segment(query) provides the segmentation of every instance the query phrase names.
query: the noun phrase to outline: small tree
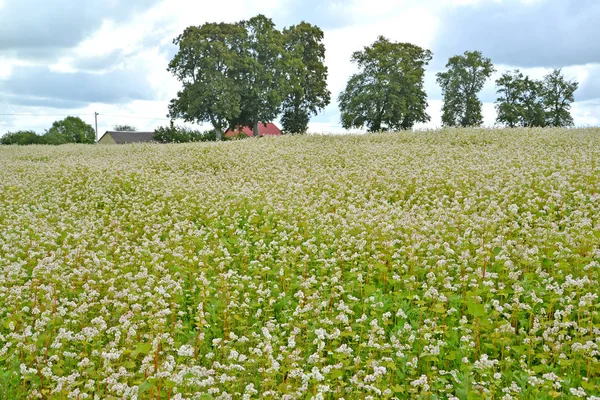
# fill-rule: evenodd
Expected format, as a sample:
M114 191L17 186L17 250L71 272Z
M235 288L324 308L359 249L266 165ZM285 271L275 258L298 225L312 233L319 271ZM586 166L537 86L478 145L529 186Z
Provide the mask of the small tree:
M444 98L442 121L445 126L478 126L483 123L482 104L478 97L479 93L487 80L495 71L491 59L483 57L481 52L477 51L472 52L467 51L462 55L451 57L446 65L448 70L437 74L437 82L441 86Z
M0 144L5 145L14 145L12 144L21 145L39 144L43 143L43 138L35 132L30 130L23 131L9 132L0 138Z
M425 69L432 57L431 52L409 43L396 43L380 36L376 42L360 51L355 52L352 56L352 61L358 64L360 71L349 79L346 88L339 96L339 102L343 127L347 129L352 127L361 128L366 125L368 130L372 132L384 129L410 129L417 122L427 122L430 118L426 112L427 105L426 94L424 90L424 75Z
M325 56L325 48L322 42L324 35L321 29L306 22L302 22L283 31L286 69L286 78L289 84L289 91L283 102L282 108L283 112L281 119L284 131L294 133L303 133L307 132L310 115L315 115L329 104L331 95L327 87L327 68L324 64Z
M575 124L570 112L571 105L574 101L574 94L579 85L578 82L566 80L562 74L560 69L556 69L551 73L546 75L542 83L543 103L545 110L546 124L549 126L558 127L571 126Z
M509 72L505 73L496 81L498 97L496 107L498 111L497 122L502 123L510 127L520 126L524 127L545 126L545 119L542 98L541 99L542 88L541 83L523 75L518 69L511 73Z
M118 132L133 132L137 131L137 128L133 126L124 124L126 125L115 125L113 129Z
M49 144L60 145L58 144L75 143L91 144L95 143L96 137L94 128L90 125L86 123L78 117L69 116L63 120L54 122L52 126L46 133L44 136L44 141Z

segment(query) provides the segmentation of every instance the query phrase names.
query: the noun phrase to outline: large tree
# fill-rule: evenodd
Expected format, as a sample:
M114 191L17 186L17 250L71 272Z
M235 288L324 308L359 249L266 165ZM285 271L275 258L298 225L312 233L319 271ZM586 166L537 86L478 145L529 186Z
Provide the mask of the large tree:
M245 31L245 37L241 69L239 73L239 79L240 99L239 106L241 110L240 114L230 120L230 126L249 126L253 127L254 136L258 136L259 132L258 127L260 123L268 123L275 119L280 112L282 103L289 89L289 85L286 80L283 39L282 33L276 29L272 20L262 15L258 15L239 24Z
M220 140L223 132L232 120L239 117L241 111L240 106L242 88L241 83L244 65L243 61L247 39L246 30L240 24L214 23L207 23L198 27L194 26L189 27L173 41L180 49L169 64L168 70L176 76L184 87L171 102L169 106L169 117L174 118L181 118L186 121L195 123L208 122L212 124L217 134L217 139Z
M510 127L520 126L525 127L545 126L545 118L542 97L542 87L541 83L523 75L518 69L514 71L505 73L496 81L498 97L496 104L497 112L498 110L497 122L502 123Z
M289 89L282 106L283 113L281 119L284 131L294 133L306 133L311 114L315 115L329 104L331 95L327 87L327 78L328 68L324 65L325 53L325 47L322 42L324 35L322 30L318 27L305 22L283 30L285 56L286 76L289 85Z
M572 126L574 122L570 112L572 102L574 102L574 94L579 85L577 81L569 81L563 76L560 69L556 69L544 78L542 85L543 95L543 103L545 108L546 120L546 125L555 127Z
M437 80L442 89L444 100L442 119L443 124L447 126L478 126L483 123L482 104L478 97L478 93L482 90L485 83L495 71L493 64L489 58L484 58L480 51L467 51L462 55L451 57L446 65L447 71L438 73Z
M342 126L347 129L354 127L359 128L366 126L369 131L411 129L416 122L427 122L430 118L426 112L427 102L424 87L424 75L425 69L432 57L431 51L409 43L399 43L390 41L381 35L376 42L360 51L353 53L351 60L358 65L360 71L350 78L345 89L339 96L339 102Z
M69 116L64 119L59 121L55 121L52 126L42 138L45 143L58 145L61 144L72 143L93 144L96 140L96 134L94 128L90 125L86 123L78 117Z

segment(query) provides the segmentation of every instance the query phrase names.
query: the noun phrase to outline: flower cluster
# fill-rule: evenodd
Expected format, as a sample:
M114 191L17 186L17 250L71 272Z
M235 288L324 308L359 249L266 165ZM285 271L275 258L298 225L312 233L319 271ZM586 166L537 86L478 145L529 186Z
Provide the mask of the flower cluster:
M599 399L600 383L600 134L597 130L501 130L469 129L413 133L267 138L238 142L168 145L80 146L0 148L0 398L118 399L389 399L396 398L467 399L576 398Z

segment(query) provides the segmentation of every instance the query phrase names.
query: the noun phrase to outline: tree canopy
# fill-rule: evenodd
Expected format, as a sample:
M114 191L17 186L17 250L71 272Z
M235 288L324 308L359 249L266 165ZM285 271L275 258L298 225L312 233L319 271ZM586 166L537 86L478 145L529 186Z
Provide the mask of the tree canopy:
M442 123L446 126L478 126L483 123L482 104L478 97L478 93L482 90L485 83L495 71L493 64L489 58L484 58L480 51L467 51L462 55L451 57L446 65L447 71L438 73L437 80L442 89L444 100L442 111Z
M574 94L579 85L576 81L567 80L563 75L561 69L556 69L551 73L546 75L542 83L543 97L543 102L545 110L546 124L553 127L561 127L574 125L574 121L570 112L572 102L574 102Z
M427 122L430 118L426 112L427 102L424 87L424 77L425 69L432 57L431 51L409 43L397 43L380 36L376 42L360 51L354 52L351 59L361 70L350 78L345 89L339 96L339 102L342 126L347 129L352 127L359 128L366 126L369 131L409 129L417 122Z
M239 116L230 120L230 126L251 126L254 132L254 136L258 136L258 122L266 123L272 121L279 115L282 103L287 93L289 86L285 78L285 65L282 33L276 29L272 20L262 15L258 15L248 20L240 23L246 32L243 55L241 61L242 68L239 72L239 80L241 96L240 103L240 112Z
M574 125L570 110L571 104L574 100L574 94L579 84L574 81L567 81L562 75L560 70L555 70L546 76L543 81L532 80L528 76L524 76L518 69L514 71L505 73L496 81L498 97L496 107L498 111L497 122L502 123L510 127L520 126L525 127L536 127L551 126L558 127Z
M94 128L90 125L86 123L78 117L69 116L64 119L53 123L51 128L48 130L44 136L44 142L48 144L63 144L70 143L93 144L96 140L96 134Z
M282 106L283 113L281 119L284 132L303 133L307 131L310 115L315 115L330 103L331 94L327 87L328 68L324 65L325 55L325 47L322 42L324 35L322 30L318 27L305 22L283 30L285 59L286 65L286 79L289 85L289 89Z
M181 118L188 122L210 122L220 138L225 128L241 126L253 126L254 136L258 135L258 124L271 122L283 112L284 129L292 132L305 130L310 116L315 114L330 102L330 94L326 87L327 70L323 63L325 50L322 44L323 33L318 27L304 23L285 29L284 33L276 29L272 20L260 14L248 20L230 24L207 23L203 25L189 27L173 41L180 49L169 64L168 70L181 82L183 87L169 105L169 117Z
M542 95L542 87L541 83L523 75L518 69L514 71L504 73L500 78L496 80L497 92L499 96L496 102L496 106L498 113L497 118L497 122L502 123L510 127L534 127L545 126L545 119Z
M176 76L183 86L176 98L171 101L169 108L169 117L174 118L180 118L187 122L210 122L213 126L219 139L231 121L238 117L241 111L240 106L242 88L241 84L242 78L244 48L246 40L246 30L239 24L217 23L207 23L198 27L194 26L189 27L173 41L180 49L169 64L168 70Z

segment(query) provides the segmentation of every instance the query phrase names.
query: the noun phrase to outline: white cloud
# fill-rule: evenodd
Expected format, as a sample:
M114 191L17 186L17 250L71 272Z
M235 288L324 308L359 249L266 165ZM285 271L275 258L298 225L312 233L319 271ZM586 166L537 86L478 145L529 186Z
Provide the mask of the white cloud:
M12 72L13 65L12 64L10 60L3 58L0 57L0 79L5 79L9 78Z
M49 65L51 71L67 73L83 70L99 74L115 70L128 71L147 78L149 87L155 94L155 101L133 101L126 104L108 104L92 103L82 108L61 110L42 107L6 105L7 112L45 114L83 115L86 121L93 124L93 111L100 112L99 131L103 132L118 123L128 123L144 130L166 123L168 103L176 94L180 84L166 70L170 55L169 47L173 39L189 25L198 25L208 21L220 21L231 22L249 18L259 13L275 18L275 22L280 24L282 15L291 23L299 22L288 11L291 0L225 0L218 2L202 2L195 0L163 0L154 6L132 15L129 20L104 19L97 30ZM341 16L346 23L338 29L325 29L326 63L329 69L328 87L332 93L332 103L324 114L310 124L310 130L317 132L342 132L337 109L337 96L345 87L347 80L357 69L350 62L351 53L373 43L380 34L394 41L410 42L431 49L436 42L445 13L450 9L476 3L494 3L500 0L335 0L318 5ZM42 133L58 116L27 118L19 116L12 119L0 119L0 135L9 129L35 129ZM486 101L483 110L485 124L490 127L495 121L494 99L495 95L494 81L503 72L517 67L497 65L498 72L486 85L481 97ZM573 114L577 125L599 124L600 104L594 101L574 103ZM429 70L428 75L428 94L432 95L428 109L432 121L417 127L437 127L441 125L441 102L433 74L438 71ZM36 65L34 61L24 61L0 54L0 84L10 78L19 66ZM583 65L564 68L565 75L582 83L591 81L597 66ZM522 72L538 80L551 70L547 68L520 68ZM0 9L6 5L6 0L0 0ZM159 118L154 120L139 117Z

